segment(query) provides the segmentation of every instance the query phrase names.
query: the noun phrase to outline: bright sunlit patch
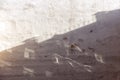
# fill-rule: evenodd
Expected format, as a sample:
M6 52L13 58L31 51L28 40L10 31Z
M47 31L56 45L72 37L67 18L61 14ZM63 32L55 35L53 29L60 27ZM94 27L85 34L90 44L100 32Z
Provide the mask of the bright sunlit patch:
M2 22L0 22L0 33L5 33L6 29L6 24Z
M6 42L6 40L5 37L6 39L5 35L7 31L6 29L7 29L6 23L4 21L0 21L0 51L1 51L5 49L8 44L9 46L9 42Z
M12 28L13 27L11 22L9 21L0 21L0 51L4 50L11 47L12 42L13 43L11 39L13 39L11 37L13 36L10 36L12 32L11 30Z

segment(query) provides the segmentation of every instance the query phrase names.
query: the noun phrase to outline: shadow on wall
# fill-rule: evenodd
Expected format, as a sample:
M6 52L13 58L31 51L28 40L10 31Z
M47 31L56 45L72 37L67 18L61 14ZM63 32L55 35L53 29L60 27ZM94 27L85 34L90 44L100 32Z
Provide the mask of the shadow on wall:
M28 79L33 80L119 80L120 78L120 62L119 64L120 58L120 10L113 10L115 11L104 12L100 12L96 14L97 21L96 22L78 29L69 32L61 35L56 35L52 38L43 42L39 43L35 37L24 41L24 45L20 45L15 47L1 52L0 57L0 75L2 80L9 80L7 79L16 80L24 80Z

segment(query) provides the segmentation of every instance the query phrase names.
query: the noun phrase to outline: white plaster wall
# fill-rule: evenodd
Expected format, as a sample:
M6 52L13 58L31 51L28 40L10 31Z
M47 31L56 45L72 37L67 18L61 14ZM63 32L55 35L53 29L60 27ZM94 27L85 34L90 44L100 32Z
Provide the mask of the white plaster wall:
M111 10L118 9L120 5L120 0L0 0L0 49L3 49L15 44L28 38L36 36L40 36L40 41L42 41L48 39L54 35L57 34L61 34L77 28L79 28L85 25L92 23L96 21L94 14L101 11L107 11Z

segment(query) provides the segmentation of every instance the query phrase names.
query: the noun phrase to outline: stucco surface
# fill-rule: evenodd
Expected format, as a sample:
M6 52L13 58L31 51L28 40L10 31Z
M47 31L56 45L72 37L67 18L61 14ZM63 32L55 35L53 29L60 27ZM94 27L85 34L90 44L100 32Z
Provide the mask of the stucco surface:
M35 36L39 36L40 38L39 40L40 42L46 40L50 38L54 35L58 34L62 34L73 30L81 27L85 25L87 25L96 21L96 18L94 14L101 11L107 11L111 10L118 9L120 4L119 3L120 1L118 0L0 0L0 40L1 50L16 45L20 42L24 40Z

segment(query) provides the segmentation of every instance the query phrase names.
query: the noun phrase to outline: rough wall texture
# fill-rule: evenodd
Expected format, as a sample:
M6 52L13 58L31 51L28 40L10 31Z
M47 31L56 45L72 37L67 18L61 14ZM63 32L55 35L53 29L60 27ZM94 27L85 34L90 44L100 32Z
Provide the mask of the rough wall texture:
M120 4L119 3L120 1L118 0L0 0L0 40L1 44L0 45L2 46L1 49L3 49L7 47L9 47L17 42L19 42L28 38L36 36L40 36L40 41L46 40L56 34L61 34L70 31L88 24L92 23L96 21L94 14L101 11L106 11L113 10L119 8Z
M5 0L1 1L0 8L0 48L3 49L9 47L13 47L0 52L0 80L58 80L120 80L120 13L119 4L118 0L112 1L114 0L89 0L91 1L85 0L28 0ZM23 44L16 44L20 42ZM55 35L59 33L61 35ZM37 38L34 36L39 36Z

